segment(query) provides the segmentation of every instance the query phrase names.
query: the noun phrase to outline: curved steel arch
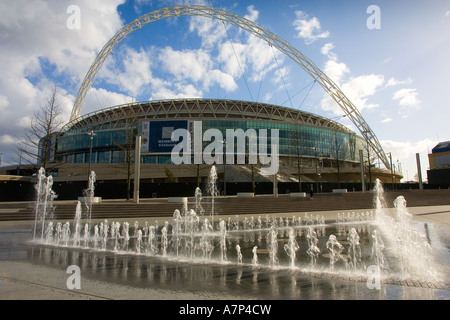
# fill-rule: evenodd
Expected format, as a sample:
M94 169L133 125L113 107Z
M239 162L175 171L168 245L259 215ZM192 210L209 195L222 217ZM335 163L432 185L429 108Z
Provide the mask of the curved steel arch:
M95 77L105 60L115 47L125 38L133 32L152 22L171 17L188 16L200 16L215 19L235 25L242 29L247 31L265 41L279 50L295 62L324 88L324 89L337 103L358 129L364 138L387 168L390 168L390 163L377 138L358 110L333 81L319 68L308 58L298 50L276 35L253 22L237 15L224 10L210 7L193 5L184 5L164 8L146 14L136 19L119 30L106 44L102 49L92 64L81 85L72 110L70 121L72 121L79 117L80 111L86 95L92 84Z

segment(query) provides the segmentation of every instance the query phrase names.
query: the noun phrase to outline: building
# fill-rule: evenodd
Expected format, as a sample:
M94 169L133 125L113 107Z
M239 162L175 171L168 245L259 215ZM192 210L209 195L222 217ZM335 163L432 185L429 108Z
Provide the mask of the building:
M448 187L450 184L450 140L445 142L440 142L432 149L432 153L428 154L430 170L427 170L428 182L430 184L443 185L441 186Z
M366 145L364 139L337 122L309 113L280 106L243 101L190 99L131 103L108 108L85 115L67 124L61 133L57 134L55 148L52 153L53 169L55 173L55 180L70 181L86 180L89 167L96 172L98 180L122 180L129 176L129 165L134 162L135 137L139 134L142 138L141 155L141 180L156 182L168 181L168 172L179 181L194 181L199 177L204 180L207 176L210 168L205 162L199 163L192 158L191 164L174 165L171 156L172 149L178 142L171 141L171 133L177 129L184 129L193 134L194 121L201 121L201 136L209 129L218 129L223 135L225 144L231 143L225 139L227 129L241 129L245 132L250 129L257 131L263 129L278 129L279 137L279 154L280 164L278 175L280 181L298 181L299 171L302 181L311 182L354 182L361 181L359 150L364 150ZM216 164L218 173L223 175L223 170L227 171L226 182L241 182L250 180L250 166L260 168L264 165L250 163L249 155L249 141L248 136L245 143L245 163L238 162L238 142L234 140L235 165L229 165L230 161L220 159ZM390 182L391 177L390 171L373 168L374 177ZM258 172L256 180L271 181L273 177L264 177ZM208 146L209 141L203 141L202 150ZM270 137L268 137L268 149L270 153ZM221 166L226 161L225 169Z
M243 101L203 99L182 99L140 102L116 106L89 113L66 124L62 131L54 134L50 162L46 172L51 172L55 185L64 188L64 184L72 184L71 190L77 184L83 189L91 171L96 173L97 182L109 188L108 194L126 182L133 181L136 136L141 136L140 182L144 184L164 184L174 182L199 185L207 182L212 163L198 162L193 151L190 163L174 164L170 153L180 141L170 141L173 130L182 129L195 135L195 125L200 123L200 130L203 140L201 150L207 150L212 141L205 140L205 132L211 129L221 133L221 137L217 143L223 143L224 154L217 158L216 168L220 193L225 191L224 179L229 185L229 195L234 184L247 184L261 183L273 184L274 176L263 172L261 168L268 168L267 164L252 162L251 147L256 141L261 148L261 137L253 141L248 134L252 129L258 133L265 129L267 133L266 151L271 156L271 130L278 129L279 151L279 165L277 169L276 182L292 184L282 189L294 192L300 188L299 181L304 184L303 191L307 191L306 184L313 184L316 191L329 191L340 186L354 190L361 190L361 171L359 151L364 150L366 182L373 183L377 177L385 183L398 182L402 178L401 173L382 168L381 164L366 152L367 144L363 138L337 122L311 113L275 105ZM227 128L247 133L244 144L239 150L239 139L227 140ZM9 168L5 166L0 174L17 174L17 166ZM21 174L39 169L37 165L20 167ZM227 159L227 150L232 150L233 156ZM113 197L124 197L122 192ZM367 158L371 158L369 171ZM270 186L266 186L270 193Z

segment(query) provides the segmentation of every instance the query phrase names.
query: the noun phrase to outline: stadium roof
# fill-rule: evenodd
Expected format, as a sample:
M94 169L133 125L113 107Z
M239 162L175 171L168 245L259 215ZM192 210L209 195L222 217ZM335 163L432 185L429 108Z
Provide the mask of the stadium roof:
M86 128L108 124L110 128L112 124L123 123L124 120L133 119L137 121L147 120L182 119L202 120L219 119L249 121L263 121L286 122L293 124L326 128L343 132L353 133L350 129L332 120L310 113L285 107L269 104L236 100L196 99L177 99L173 100L164 100L140 102L119 105L107 108L90 113L71 121L64 126L62 131Z

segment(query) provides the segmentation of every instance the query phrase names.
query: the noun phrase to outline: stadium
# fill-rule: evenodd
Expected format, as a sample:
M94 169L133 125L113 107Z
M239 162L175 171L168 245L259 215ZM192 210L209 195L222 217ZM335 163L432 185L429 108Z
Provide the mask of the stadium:
M397 183L403 176L392 170L392 166L374 134L357 109L333 81L310 60L299 51L273 33L250 21L223 10L199 6L177 6L158 10L144 15L122 28L105 45L92 64L81 86L75 101L70 120L61 131L40 140L40 159L48 158L47 171L52 174L56 183L60 186L79 183L85 187L90 172L95 171L98 184L105 186L104 197L124 197L117 184L127 184L127 198L132 188L131 181L135 179L134 170L139 171L139 182L147 185L145 196L192 194L192 186L205 185L214 164L222 194L233 194L240 191L250 191L258 193L272 193L272 185L278 185L280 193L303 191L313 183L316 192L330 191L334 188L345 188L351 191L364 189L363 180L370 184L378 178L384 182ZM168 17L197 16L215 19L232 24L263 40L290 58L318 83L339 106L360 132L360 136L334 120L296 109L251 101L199 98L135 102L111 107L80 116L81 107L97 73L105 60L117 45L130 34L149 23ZM278 166L276 176L262 173L266 164L251 162L249 151L255 145L255 140L246 139L244 152L238 145L238 141L222 140L223 150L228 150L217 158L215 163L200 161L188 161L182 164L175 164L171 156L174 147L178 142L171 139L172 133L179 128L191 133L196 122L201 122L201 136L211 129L219 130L224 138L228 130L278 130ZM231 152L246 159L244 163L236 161L225 161ZM209 142L203 140L203 148ZM268 139L267 150L271 147ZM73 185L68 189L76 190Z
M171 133L177 129L185 129L191 132L194 121L201 121L203 134L209 129L218 129L226 136L226 130L279 129L279 169L276 181L287 183L320 183L323 191L323 183L361 183L361 170L359 150L367 150L367 144L364 139L337 122L317 115L284 107L253 102L223 100L183 99L145 102L115 106L88 114L66 124L61 133L55 134L50 169L53 173L55 181L87 181L89 169L95 171L98 181L113 181L117 183L127 180L134 172L136 136L141 136L140 178L142 183L206 183L212 165L206 164L173 164L171 157L172 148L179 142L171 140ZM228 165L224 159L215 164L221 182L225 177L227 184L233 184L255 182L272 182L274 177L261 175L261 169L264 165L251 163ZM378 168L373 162L371 179L379 178L388 182L392 177L389 170ZM246 159L248 159L249 139L246 139ZM236 146L237 142L225 141L226 144L234 143L233 150L237 153ZM295 185L289 189L296 192Z

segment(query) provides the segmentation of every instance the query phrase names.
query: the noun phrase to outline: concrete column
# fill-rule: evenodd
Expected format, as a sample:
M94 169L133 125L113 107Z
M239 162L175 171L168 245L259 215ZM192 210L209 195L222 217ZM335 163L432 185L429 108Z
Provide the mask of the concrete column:
M419 183L419 189L422 190L423 190L422 175L421 170L420 157L419 153L416 153L416 157L417 167Z
M277 198L278 196L278 185L277 178L277 174L276 172L273 176L273 197Z
M134 181L134 196L133 198L135 203L139 203L140 175L140 169L141 161L140 163L141 153L141 136L136 136L135 156L135 160Z
M364 171L364 165L363 150L359 150L360 163L361 171L361 175L362 191L365 192L366 190L365 182Z

